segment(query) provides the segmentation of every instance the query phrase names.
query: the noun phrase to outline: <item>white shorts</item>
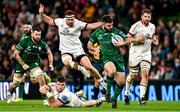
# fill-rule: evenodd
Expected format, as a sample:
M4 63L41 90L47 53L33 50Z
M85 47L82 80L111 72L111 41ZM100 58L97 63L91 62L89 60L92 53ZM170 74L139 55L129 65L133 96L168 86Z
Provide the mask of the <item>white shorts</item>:
M147 53L143 53L139 54L137 53L138 54L134 53L129 53L129 66L131 67L135 67L139 65L141 61L146 61L150 63L151 63L151 54Z
M85 55L85 53L83 49L84 48L78 48L80 49L76 49L72 51L67 51L61 50L61 55L66 54L71 54L75 60L78 56L83 55Z
M65 106L74 107L84 107L83 103L80 99L79 97L78 97L74 94L73 93L71 101L67 104L65 104Z

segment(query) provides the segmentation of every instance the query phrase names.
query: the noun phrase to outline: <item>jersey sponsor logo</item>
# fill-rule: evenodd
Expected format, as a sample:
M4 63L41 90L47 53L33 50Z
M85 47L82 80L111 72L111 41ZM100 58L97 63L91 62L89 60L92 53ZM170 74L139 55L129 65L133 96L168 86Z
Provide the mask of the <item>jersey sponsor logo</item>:
M64 28L62 32L63 32L63 34L67 36L68 35L70 35L70 31L66 28Z

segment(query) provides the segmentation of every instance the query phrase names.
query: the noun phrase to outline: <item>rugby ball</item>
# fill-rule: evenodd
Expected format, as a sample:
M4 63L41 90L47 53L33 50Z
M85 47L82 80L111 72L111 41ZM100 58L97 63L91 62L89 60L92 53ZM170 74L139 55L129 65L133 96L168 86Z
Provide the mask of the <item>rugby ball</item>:
M119 41L124 41L124 40L120 35L112 34L112 38L111 38L113 46L114 44L115 43Z

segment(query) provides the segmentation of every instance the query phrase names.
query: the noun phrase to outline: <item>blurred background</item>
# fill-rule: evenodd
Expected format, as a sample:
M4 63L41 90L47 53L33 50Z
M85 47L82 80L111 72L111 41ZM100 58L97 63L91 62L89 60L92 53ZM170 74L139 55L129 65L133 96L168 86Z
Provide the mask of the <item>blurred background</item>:
M62 75L66 76L69 81L73 81L80 83L82 87L76 87L79 89L83 88L82 84L86 81L82 74L76 71L70 70L64 67L61 61L61 57L60 52L58 49L59 40L57 27L53 26L50 26L43 22L38 12L39 4L40 2L45 5L46 11L45 13L53 18L62 17L64 16L64 12L68 9L70 9L74 11L77 18L83 21L92 22L99 21L104 14L108 14L113 17L114 21L114 25L125 33L128 33L130 26L140 19L140 14L142 9L146 8L150 8L152 11L152 23L154 23L156 27L156 33L159 37L161 43L157 46L152 46L152 65L149 77L150 80L170 80L168 81L180 80L180 7L180 0L41 0L43 1L35 0L1 0L0 5L0 80L12 80L13 77L14 67L13 51L11 50L11 46L13 42L17 42L20 40L22 32L21 29L22 23L29 22L33 25L39 25L42 30L42 39L47 42L54 55L54 63L55 71L53 72L49 71L47 58L42 52L41 66L44 71L54 80L58 75ZM93 58L87 51L87 43L92 30L83 30L80 38L83 44L85 50L93 62ZM122 48L121 51L123 53L126 64L126 75L128 72L128 48ZM88 79L89 81L94 80L92 79Z

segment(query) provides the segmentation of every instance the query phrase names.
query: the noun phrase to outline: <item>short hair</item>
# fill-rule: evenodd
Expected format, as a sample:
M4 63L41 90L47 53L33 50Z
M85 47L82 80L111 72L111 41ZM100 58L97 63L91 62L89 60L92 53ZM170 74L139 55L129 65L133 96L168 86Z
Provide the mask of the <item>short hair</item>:
M37 26L33 27L32 31L34 32L35 31L41 32L41 28Z
M62 83L66 82L66 80L64 76L58 76L56 80L56 82L58 82Z
M113 19L108 15L104 15L101 20L102 22L107 23L112 23L113 21Z
M149 9L143 9L141 13L142 16L144 13L152 14L152 11Z
M24 22L24 24L31 25L31 23L29 22Z
M69 16L74 15L74 12L72 10L68 10L65 12L65 16Z

